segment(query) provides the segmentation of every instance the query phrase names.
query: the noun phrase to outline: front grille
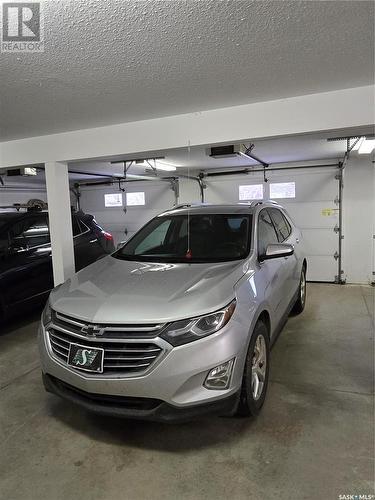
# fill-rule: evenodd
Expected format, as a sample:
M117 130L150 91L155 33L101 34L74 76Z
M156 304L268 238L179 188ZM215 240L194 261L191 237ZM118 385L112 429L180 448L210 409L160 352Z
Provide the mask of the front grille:
M49 341L54 355L63 362L67 363L70 345L72 343L83 345L89 348L104 348L104 356L103 373L106 374L116 373L137 374L145 371L153 364L163 351L158 345L150 342L126 342L126 338L122 341L101 341L97 339L81 338L66 331L63 332L52 325L48 330Z
M103 338L123 339L124 338L153 338L157 337L166 324L125 324L106 324L88 323L78 319L67 316L67 315L52 311L52 321L55 326L68 330L73 333L83 336L89 336L92 331L97 332L97 335Z

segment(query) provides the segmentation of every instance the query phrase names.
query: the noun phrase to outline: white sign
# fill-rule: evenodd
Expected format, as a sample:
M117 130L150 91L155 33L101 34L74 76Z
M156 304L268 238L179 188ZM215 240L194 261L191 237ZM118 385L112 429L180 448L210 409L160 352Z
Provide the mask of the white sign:
M289 182L285 183L271 183L270 186L270 198L272 199L285 198L295 198L295 182Z
M143 192L134 192L132 193L126 193L126 205L129 206L145 205L145 193Z
M112 194L106 194L104 195L105 201L105 207L118 207L123 205L122 194L123 193L114 193Z
M263 186L262 184L259 184L255 185L240 185L239 188L239 199L240 201L251 200L258 200L263 199Z

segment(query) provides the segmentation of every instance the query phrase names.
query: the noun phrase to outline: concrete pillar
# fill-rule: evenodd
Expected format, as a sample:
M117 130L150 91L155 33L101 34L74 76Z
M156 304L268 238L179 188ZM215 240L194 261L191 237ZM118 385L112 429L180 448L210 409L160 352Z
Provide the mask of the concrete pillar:
M45 169L49 220L51 239L54 282L55 286L65 281L75 273L75 268L72 227L70 191L69 191L68 168L67 163L57 162L46 162Z

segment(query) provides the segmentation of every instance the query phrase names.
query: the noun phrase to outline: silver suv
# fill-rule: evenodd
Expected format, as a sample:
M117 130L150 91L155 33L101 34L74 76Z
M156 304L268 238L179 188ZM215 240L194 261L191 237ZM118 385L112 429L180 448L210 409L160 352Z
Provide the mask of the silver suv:
M283 208L274 202L255 202L247 205L222 205L180 206L163 213L151 220L116 252L89 266L52 291L42 316L39 340L43 378L46 390L101 414L165 421L190 419L202 413L256 415L264 403L268 383L270 346L275 340L292 309L298 313L304 309L307 264L302 247L301 234Z

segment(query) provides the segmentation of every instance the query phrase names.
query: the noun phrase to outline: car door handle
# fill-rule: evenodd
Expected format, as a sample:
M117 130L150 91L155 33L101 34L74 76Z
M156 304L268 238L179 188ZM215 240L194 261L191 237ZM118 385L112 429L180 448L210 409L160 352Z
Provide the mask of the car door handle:
M95 240L90 240L90 243L95 243L99 240L97 239L93 239Z
M299 238L296 238L296 243L298 244L300 242Z

